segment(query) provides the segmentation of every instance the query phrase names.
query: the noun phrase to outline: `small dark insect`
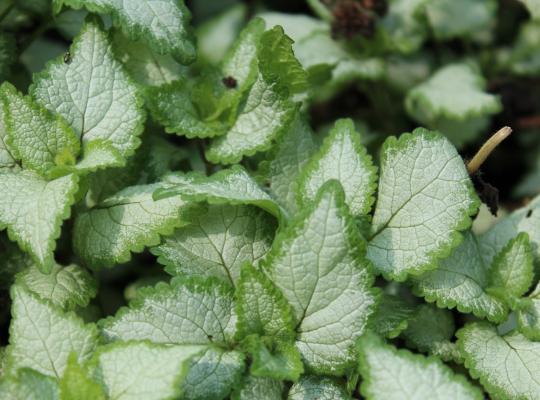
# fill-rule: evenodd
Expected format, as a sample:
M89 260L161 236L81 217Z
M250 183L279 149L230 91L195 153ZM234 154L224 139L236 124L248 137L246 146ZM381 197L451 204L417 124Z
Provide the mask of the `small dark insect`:
M236 88L237 86L237 80L231 76L227 76L222 79L223 84L228 88Z
M71 55L71 54L68 50L64 55L63 59L65 64L70 64L72 60Z
M213 339L213 335L207 335L208 340L212 341Z
M533 210L530 209L530 211L529 209L526 215L526 218L530 218L532 216Z
M490 184L483 179L479 170L471 176L471 178L473 183L476 191L482 202L487 205L492 215L496 216L497 214L499 202L499 190L495 187Z
M362 7L360 2L353 0L341 0L336 5L333 10L332 35L334 38L343 37L350 39L357 34L360 34L365 37L369 38L373 36L375 32L375 23L374 16Z

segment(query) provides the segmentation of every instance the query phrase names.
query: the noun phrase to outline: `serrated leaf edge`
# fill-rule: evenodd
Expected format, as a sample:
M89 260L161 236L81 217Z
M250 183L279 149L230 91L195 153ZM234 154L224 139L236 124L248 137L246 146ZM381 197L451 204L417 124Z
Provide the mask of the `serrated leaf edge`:
M323 143L317 151L309 160L297 178L296 193L297 205L301 208L306 205L305 192L305 187L310 176L319 166L322 159L326 156L328 151L332 146L338 136L349 136L353 145L353 150L370 174L370 177L367 192L363 197L367 200L359 215L368 214L375 201L375 194L378 184L377 168L374 164L371 155L368 154L367 150L362 144L355 128L353 120L349 118L344 118L336 121L331 131L324 139Z
M447 244L426 254L433 261L396 273L391 272L389 273L383 272L382 275L386 280L394 280L398 282L404 282L408 277L408 275L417 276L427 271L436 269L440 260L447 258L451 253L463 240L463 236L461 232L466 230L472 226L472 217L476 214L481 202L477 195L473 185L469 178L466 183L471 201L461 220L456 222L454 227L450 228L452 231ZM436 131L431 131L424 128L417 128L411 133L404 133L397 138L393 136L388 137L382 145L380 165L384 165L389 152L396 151L407 148L409 142L413 140L419 135L430 141L441 139L453 147L445 136ZM369 242L375 235L371 235L368 241ZM382 173L378 180L382 179Z

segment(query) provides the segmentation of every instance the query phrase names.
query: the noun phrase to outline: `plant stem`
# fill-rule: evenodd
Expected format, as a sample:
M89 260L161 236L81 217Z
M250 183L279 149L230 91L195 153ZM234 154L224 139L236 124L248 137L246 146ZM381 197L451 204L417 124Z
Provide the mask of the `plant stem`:
M0 12L0 22L8 15L15 5L15 0L7 0L7 6L1 11Z
M486 141L472 159L467 163L467 169L470 175L474 174L481 166L497 146L505 139L511 134L512 130L510 127L506 126L501 128Z

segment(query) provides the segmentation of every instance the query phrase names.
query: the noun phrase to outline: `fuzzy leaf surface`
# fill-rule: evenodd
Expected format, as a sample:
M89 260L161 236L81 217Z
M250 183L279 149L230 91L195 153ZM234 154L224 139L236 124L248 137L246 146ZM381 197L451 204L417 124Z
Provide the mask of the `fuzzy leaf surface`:
M431 398L471 399L478 400L483 399L482 392L463 377L454 373L449 367L445 365L438 359L412 353L407 350L395 348L393 345L384 343L384 341L372 333L368 333L359 340L360 358L359 370L364 380L361 384L360 390L367 400L378 399L396 400L406 398Z
M104 387L108 398L122 400L134 400L142 398L156 400L178 397L181 391L181 385L187 373L191 358L201 352L204 346L184 346L180 345L170 346L145 342L111 343L98 349L92 361L95 376L100 380Z
M79 306L84 308L97 293L97 287L96 282L92 276L84 269L74 264L63 266L55 264L47 275L34 266L26 269L17 276L18 282L24 285L31 291L36 294L42 299L50 302L62 309L67 310L71 310Z
M391 338L397 337L402 331L406 329L415 312L415 307L409 304L397 296L387 294L383 294L380 298L379 302L371 320L373 330L378 334L384 337Z
M449 64L436 72L428 80L415 87L408 93L405 101L407 110L414 118L423 123L432 123L442 118L460 121L470 118L493 114L499 112L501 108L501 103L497 96L485 92L486 83L476 67L465 63Z
M540 343L530 341L520 334L516 332L503 336L499 336L494 326L484 323L471 323L462 328L457 334L459 348L465 360L465 365L473 377L478 378L490 395L497 398L527 399L528 400L537 399L540 395L540 383L538 379L538 372L540 368Z
M20 285L14 285L11 290L13 319L10 328L10 343L8 347L8 367L14 369L28 367L46 375L58 378L62 376L67 364L69 355L76 351L79 361L86 361L94 351L98 341L98 332L94 325L86 325L77 317L73 314L66 314L54 306L46 303Z
M70 207L74 202L74 195L78 187L78 177L72 174L50 181L45 180L38 175L30 171L11 172L3 170L0 174L0 189L3 194L0 198L0 227L7 227L10 238L16 241L22 249L30 254L36 265L44 271L49 271L54 262L53 252L55 248L55 242L60 234L60 228L62 221L70 216Z
M233 394L232 399L235 400L250 400L254 399L263 400L273 400L282 398L282 394L284 386L282 382L274 379L248 376L242 384L241 389Z
M57 12L65 5L78 9L85 7L88 11L103 14L112 14L114 26L119 26L126 35L133 41L141 40L147 44L154 50L160 54L171 54L181 62L187 64L194 62L196 55L195 44L190 25L191 14L184 4L184 0L125 0L121 1L113 0L54 0L53 5Z
M277 235L273 248L263 265L263 269L281 291L292 307L297 329L297 346L308 368L331 374L338 374L352 362L354 358L352 349L356 338L361 335L365 328L368 316L374 311L375 296L371 286L373 280L368 262L364 257L365 247L345 204L343 191L337 182L333 181L323 186L314 204Z
M290 400L351 400L351 398L342 387L329 378L322 378L308 375L303 377L300 381L294 384L289 391L287 399Z
M140 289L140 296L133 301L129 308L122 308L115 316L105 319L101 326L103 334L107 340L150 340L157 343L168 343L197 345L208 344L226 344L232 339L235 330L236 318L234 307L234 301L231 290L226 284L213 280L206 283L203 279L195 279L186 281L178 280L171 285L159 284L154 288ZM199 310L207 310L208 314L202 312Z
M182 221L181 212L185 207L185 203L179 196L160 200L153 200L152 195L160 184L148 184L129 187L106 199L95 207L78 214L75 220L73 242L75 252L91 267L111 266L115 264L128 261L131 257L131 252L141 252L147 246L157 245L160 241L160 235L172 233L174 228L186 224Z
M83 26L80 33L75 39L70 51L71 60L66 64L63 56L49 64L46 69L35 77L31 92L38 101L50 110L63 116L75 131L82 142L84 153L87 145L97 140L109 142L124 157L131 155L140 143L138 136L141 134L145 117L141 101L135 86L119 62L114 58L112 46L108 35L96 20L90 18Z
M476 212L478 201L462 159L448 140L438 133L419 128L411 134L404 134L398 139L391 137L383 145L377 202L373 219L372 232L366 256L373 262L377 271L396 280L404 280L408 274L416 275L426 270L435 268L438 259L446 257L457 244L460 239L459 231L467 228L471 223L470 216Z
M464 240L452 253L449 257L441 261L439 267L435 270L427 272L414 279L414 286L416 293L430 302L435 302L439 307L456 308L461 312L472 313L480 318L485 318L495 322L503 322L507 315L508 309L504 302L488 293L490 270L490 265L486 264L482 257L477 238L470 232L465 234Z
M280 217L284 212L274 200L257 183L242 166L237 165L227 169L222 170L209 177L199 174L182 174L180 173L168 175L163 179L164 187L156 191L154 198L158 199L178 195L187 200L200 201L206 201L211 204L249 204L257 206L267 211L276 217Z
M267 159L260 164L259 171L260 174L269 187L269 191L280 205L292 214L296 213L298 192L297 188L298 182L298 176L314 152L316 148L313 138L313 132L305 117L299 113L287 131L269 153Z
M12 157L22 162L23 168L32 170L47 178L52 175L56 166L73 165L79 153L80 145L75 134L62 118L53 115L41 106L36 103L28 96L24 96L20 93L10 84L6 82L0 88L0 99L3 103L4 123L7 134L5 138L6 150L10 149Z
M346 202L353 215L368 214L374 201L373 195L376 188L376 170L365 148L361 144L359 134L355 130L353 121L349 119L343 119L337 121L319 150L306 166L301 176L297 197L303 204L314 199L319 189L326 181L334 179L340 182L345 192Z
M4 376L0 381L0 395L2 399L13 400L59 400L59 395L58 384L52 377L44 375L30 368L21 368L15 376Z
M173 275L187 275L214 276L234 285L239 280L241 267L245 262L256 263L267 253L270 248L276 226L275 219L262 210L252 206L239 206L218 205L205 208L197 208L187 214L184 219L189 225L175 230L174 234L164 238L162 244L152 250L153 254L157 255L160 263L166 266L166 271Z

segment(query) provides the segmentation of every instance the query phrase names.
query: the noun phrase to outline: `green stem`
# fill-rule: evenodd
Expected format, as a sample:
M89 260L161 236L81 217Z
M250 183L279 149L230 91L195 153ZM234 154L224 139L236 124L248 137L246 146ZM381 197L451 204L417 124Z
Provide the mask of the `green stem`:
M0 13L0 22L8 15L15 5L15 0L7 0L7 5Z

